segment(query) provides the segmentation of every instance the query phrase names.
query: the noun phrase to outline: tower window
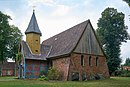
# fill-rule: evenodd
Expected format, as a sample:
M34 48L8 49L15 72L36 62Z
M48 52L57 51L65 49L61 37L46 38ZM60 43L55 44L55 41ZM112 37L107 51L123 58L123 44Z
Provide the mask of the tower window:
M89 66L92 66L92 59L90 55L89 58Z
M34 40L36 41L37 44L38 42L38 40Z
M96 66L98 66L98 57L96 57Z
M38 50L35 50L35 52L38 52Z
M81 55L81 66L84 66L84 57L85 56Z

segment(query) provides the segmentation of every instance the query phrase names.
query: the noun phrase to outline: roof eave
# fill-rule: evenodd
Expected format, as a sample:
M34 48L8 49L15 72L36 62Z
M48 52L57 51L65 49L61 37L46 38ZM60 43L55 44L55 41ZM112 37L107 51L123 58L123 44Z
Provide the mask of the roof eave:
M52 59L50 60L62 58L64 57L68 57L71 56L71 52L66 54L60 55L59 55L48 57L45 59L49 60Z
M25 34L33 33L38 34L41 36L42 36L42 33L35 32L31 31L33 32L25 32Z

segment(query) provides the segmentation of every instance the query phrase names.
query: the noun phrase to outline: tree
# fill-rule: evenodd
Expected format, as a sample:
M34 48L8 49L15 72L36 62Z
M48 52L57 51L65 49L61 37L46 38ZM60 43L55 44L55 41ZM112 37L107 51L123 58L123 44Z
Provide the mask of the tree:
M109 70L110 75L116 70L117 70L120 65L121 61L120 54L120 50L121 52L120 47L122 42L127 42L127 41L129 38L128 31L127 33L127 28L124 23L124 14L121 12L117 12L117 10L113 8L107 8L102 12L101 16L103 17L99 18L97 25L98 25L98 29L96 30L97 34L97 35L99 38L104 49L105 53L107 57L107 62Z
M8 20L11 19L10 16L6 15L1 12L0 13L0 61L2 61L2 62L6 60L7 56L6 58L6 54L8 50L7 44L8 46L8 40L6 39L9 39L9 35L10 31L7 31L11 28L10 27Z
M22 33L21 32L18 28L19 27L15 27L14 25L9 26L11 27L11 31L9 43L9 49L10 47L9 52L9 56L8 57L16 61L15 58L16 60L16 55L18 52L19 45L21 41L22 37Z
M124 66L130 66L130 58L126 58Z
M18 28L13 25L11 25L13 26L9 25L9 20L11 20L11 17L5 14L3 14L0 10L0 62L1 60L3 64L3 62L8 60L8 58L13 58L13 60L16 55L15 54L17 53L18 45L21 41L22 38L22 34Z
M129 6L130 8L130 0L122 0L125 1Z

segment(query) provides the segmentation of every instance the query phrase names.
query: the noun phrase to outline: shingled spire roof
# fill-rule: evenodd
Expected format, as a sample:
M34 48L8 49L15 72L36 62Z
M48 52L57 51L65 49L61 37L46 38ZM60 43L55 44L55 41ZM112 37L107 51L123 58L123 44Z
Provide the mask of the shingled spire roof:
M30 22L26 31L25 30L25 34L32 33L36 33L42 35L42 34L38 26L37 21L35 16L34 9L33 12Z

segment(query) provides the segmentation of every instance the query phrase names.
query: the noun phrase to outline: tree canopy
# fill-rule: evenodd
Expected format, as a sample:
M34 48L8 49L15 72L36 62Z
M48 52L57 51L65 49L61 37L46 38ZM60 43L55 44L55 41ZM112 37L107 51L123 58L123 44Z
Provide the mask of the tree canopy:
M121 61L120 54L120 50L121 52L120 47L122 42L128 42L126 41L130 38L129 37L127 30L127 27L125 26L124 19L125 15L121 12L117 12L117 9L111 8L107 8L102 12L101 16L102 14L101 18L99 18L97 25L98 25L98 29L96 30L97 34L97 35L99 38L104 49L105 53L107 57L107 62L109 70L109 72L110 74L116 70L120 65Z
M4 62L2 61L7 61L9 57L10 58L15 59L16 55L14 54L16 54L18 50L18 46L20 43L22 38L22 34L20 30L19 31L18 27L16 27L13 25L9 25L9 20L11 20L11 17L5 14L3 14L0 10L0 61Z
M124 66L130 66L130 58L126 58Z
M130 8L130 0L122 0L125 1L129 6Z

